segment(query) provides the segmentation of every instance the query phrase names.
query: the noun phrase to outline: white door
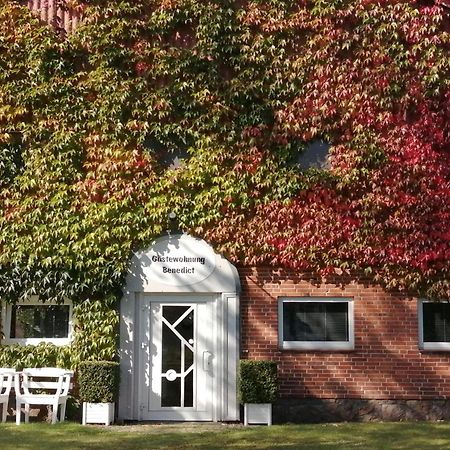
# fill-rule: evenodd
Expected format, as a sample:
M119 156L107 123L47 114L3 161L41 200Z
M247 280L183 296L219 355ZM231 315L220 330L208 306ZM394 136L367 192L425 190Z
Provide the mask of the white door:
M142 334L144 359L148 361L144 369L144 375L141 385L141 420L172 420L209 421L213 420L213 400L215 341L215 332L213 320L213 299L202 297L198 300L193 296L154 296L146 298L147 307L143 316L144 333Z

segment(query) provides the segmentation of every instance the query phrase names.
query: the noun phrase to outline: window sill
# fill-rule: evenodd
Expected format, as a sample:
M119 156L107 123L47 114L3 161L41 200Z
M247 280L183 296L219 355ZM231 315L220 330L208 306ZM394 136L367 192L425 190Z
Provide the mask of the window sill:
M419 348L421 352L450 352L450 343L444 342L435 342L433 343L422 343Z
M351 351L355 350L354 343L350 342L306 342L302 343L298 342L283 342L280 346L280 350L297 351L334 351L338 352L343 351Z
M72 342L72 338L51 338L41 339L37 338L21 339L11 339L5 338L0 341L1 345L38 345L42 343L45 344L52 344L56 346L61 346L68 345Z

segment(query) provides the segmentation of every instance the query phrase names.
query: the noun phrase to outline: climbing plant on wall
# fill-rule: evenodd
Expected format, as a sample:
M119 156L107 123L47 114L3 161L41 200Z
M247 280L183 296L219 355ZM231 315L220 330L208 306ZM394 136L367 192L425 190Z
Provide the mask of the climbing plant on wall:
M410 1L257 1L142 0L114 2L73 0L70 5L83 11L84 22L77 32L64 38L34 18L30 12L11 1L0 0L0 299L13 302L33 294L58 301L68 297L79 303L118 297L132 250L146 246L166 229L168 212L175 211L182 229L206 239L232 261L253 265L276 265L326 274L362 271L389 288L405 289L434 298L449 298L450 268L449 39L448 14L443 6ZM315 139L330 143L329 168L303 168L297 164L298 155Z

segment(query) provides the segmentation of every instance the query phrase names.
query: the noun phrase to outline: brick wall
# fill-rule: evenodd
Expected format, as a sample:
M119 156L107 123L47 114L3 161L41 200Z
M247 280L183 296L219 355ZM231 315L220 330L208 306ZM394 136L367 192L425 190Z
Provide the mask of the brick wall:
M418 347L417 299L401 294L388 292L362 278L356 279L340 277L324 282L318 278L283 270L239 268L243 291L241 297L241 357L253 359L272 359L278 362L281 385L281 398L358 399L430 400L435 399L450 399L450 352L421 352ZM350 297L354 299L355 329L355 351L319 351L280 350L278 344L278 296Z

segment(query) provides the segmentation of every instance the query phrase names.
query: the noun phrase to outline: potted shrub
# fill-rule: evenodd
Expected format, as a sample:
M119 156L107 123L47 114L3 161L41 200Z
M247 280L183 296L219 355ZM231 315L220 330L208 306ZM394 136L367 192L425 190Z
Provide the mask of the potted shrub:
M79 378L78 376L80 398L83 403L83 425L90 423L100 423L108 425L114 422L114 405L118 397L119 383L119 363L110 361L82 361L79 367Z
M271 426L272 422L272 403L277 399L278 393L278 384L277 363L272 361L264 361L242 360L240 362L238 383L239 397L242 404L244 404L244 425L265 423Z

